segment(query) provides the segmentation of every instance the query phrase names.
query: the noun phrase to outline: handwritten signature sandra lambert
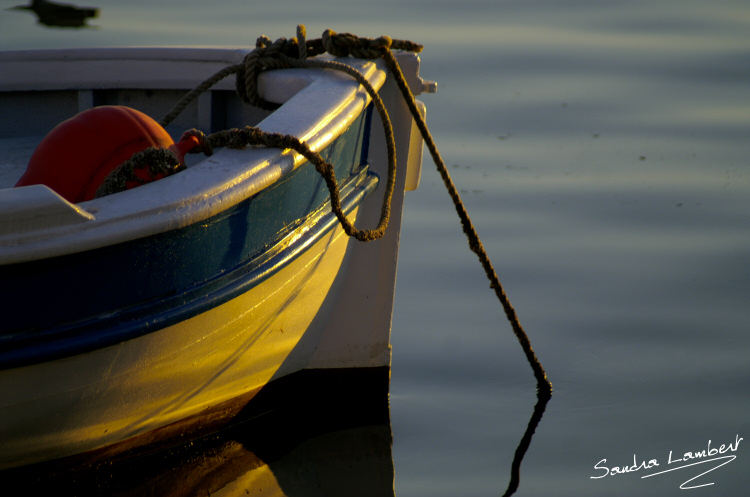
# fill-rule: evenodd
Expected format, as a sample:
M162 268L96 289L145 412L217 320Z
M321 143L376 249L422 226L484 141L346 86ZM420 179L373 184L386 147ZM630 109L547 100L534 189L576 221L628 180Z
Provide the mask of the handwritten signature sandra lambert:
M707 441L706 448L699 451L691 451L685 452L680 455L675 454L670 449L665 462L655 458L647 459L639 459L634 453L632 465L622 466L607 466L607 458L599 460L594 466L594 470L598 473L589 477L593 479L599 479L643 471L654 471L642 475L641 478L649 478L682 469L696 467L700 469L710 468L683 482L679 488L683 490L688 490L713 485L713 482L690 485L697 479L735 460L740 443L744 439L737 434L734 443L721 444L717 447L713 446L711 440Z

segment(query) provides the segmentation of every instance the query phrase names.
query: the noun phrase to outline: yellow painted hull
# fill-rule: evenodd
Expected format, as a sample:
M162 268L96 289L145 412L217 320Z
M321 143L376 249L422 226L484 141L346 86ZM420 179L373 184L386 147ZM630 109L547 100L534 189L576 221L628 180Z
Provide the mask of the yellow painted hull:
M312 322L328 293L344 258L349 238L337 227L282 269L251 290L213 309L161 330L108 347L75 356L0 372L0 411L4 415L0 428L0 469L92 450L129 439L202 412L231 399L253 393L271 379Z

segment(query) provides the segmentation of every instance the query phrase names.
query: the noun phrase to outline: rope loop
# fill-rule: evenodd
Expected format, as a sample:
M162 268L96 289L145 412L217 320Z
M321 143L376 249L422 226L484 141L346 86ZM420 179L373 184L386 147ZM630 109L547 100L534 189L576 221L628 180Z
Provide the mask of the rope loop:
M287 39L282 37L273 42L263 34L256 41L256 49L245 56L237 71L235 84L237 93L245 103L259 107L266 110L275 110L279 106L262 98L258 91L258 77L260 73L268 70L288 68L287 58L298 58L301 51L297 38Z

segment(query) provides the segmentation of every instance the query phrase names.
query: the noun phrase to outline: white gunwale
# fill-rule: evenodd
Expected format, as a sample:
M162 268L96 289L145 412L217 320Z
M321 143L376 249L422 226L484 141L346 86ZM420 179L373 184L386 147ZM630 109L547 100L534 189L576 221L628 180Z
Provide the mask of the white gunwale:
M290 151L257 148L241 150L222 149L179 174L132 190L78 204L79 208L92 215L94 219L17 234L0 235L0 264L15 263L88 250L187 226L215 215L261 191L304 162L304 158ZM172 49L112 48L5 52L0 55L0 91L123 88L191 88L225 65L236 63L246 54L246 50L216 49ZM331 70L290 69L263 73L259 83L261 92L268 100L285 103L257 125L265 131L295 135L315 150L324 149L349 126L369 102L367 93L349 76ZM377 90L385 80L385 72L374 62L354 61L356 66ZM49 71L56 71L58 65L68 67L49 83ZM217 89L233 89L233 78L217 84ZM196 77L195 60L206 68L206 73ZM0 190L1 204L4 190Z

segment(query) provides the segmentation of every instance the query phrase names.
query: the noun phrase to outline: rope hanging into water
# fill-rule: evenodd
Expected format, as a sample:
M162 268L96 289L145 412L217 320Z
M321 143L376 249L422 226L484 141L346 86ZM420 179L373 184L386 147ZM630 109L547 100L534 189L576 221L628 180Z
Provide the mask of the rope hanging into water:
M470 248L477 256L535 375L539 393L549 399L552 386L525 333L463 203L434 140L417 108L414 96L406 81L399 65L392 53L393 49L421 52L423 46L406 40L394 40L386 36L373 39L358 37L348 33L339 34L327 29L320 39L306 40L304 25L297 26L297 37L291 39L281 38L273 42L265 36L258 37L255 50L249 53L241 63L229 66L219 71L185 95L161 121L161 126L166 126L196 98L219 81L235 73L237 91L244 102L269 110L278 106L265 100L258 94L257 79L260 73L267 70L293 67L334 69L349 74L365 88L374 103L382 121L386 138L388 161L388 178L378 226L371 230L360 230L354 227L341 210L338 188L332 165L294 136L269 133L253 127L221 131L208 135L194 129L188 132L199 138L201 151L210 155L213 148L223 146L238 148L254 145L294 150L308 159L325 179L330 195L332 208L346 233L362 241L370 241L382 237L388 224L396 170L395 144L391 122L381 98L361 73L351 66L336 61L309 59L326 52L337 57L351 56L363 59L383 59L398 86L424 140L454 205ZM132 162L137 155L119 167L124 170L133 169ZM100 190L102 194L110 188L108 178Z
M398 63L391 52L387 51L383 56L387 66L393 76L416 123L452 201L461 222L462 228L468 240L470 249L476 254L495 293L501 303L507 318L533 370L540 391L551 392L552 387L542 366L536 355L515 311L504 289L476 230L461 199L458 191L448 171L447 167L423 118L417 108L414 97L405 79Z

